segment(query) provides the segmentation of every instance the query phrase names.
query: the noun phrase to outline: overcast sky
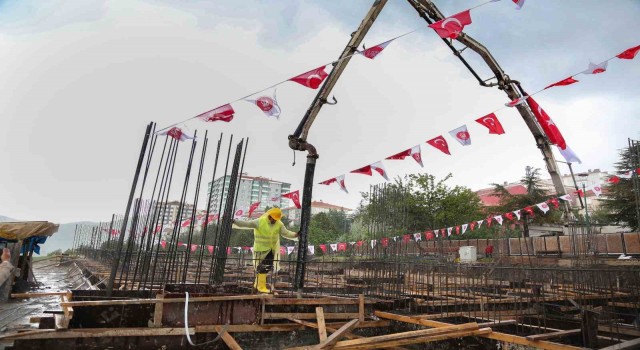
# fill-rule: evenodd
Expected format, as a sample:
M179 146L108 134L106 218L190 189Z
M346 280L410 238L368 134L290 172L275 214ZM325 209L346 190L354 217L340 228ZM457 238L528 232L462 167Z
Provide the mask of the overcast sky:
M0 200L0 215L26 220L47 220L60 223L81 220L104 220L124 210L145 125L153 120L162 128L336 59L372 4L372 0L330 1L77 0L0 0ZM424 169L411 160L384 162L391 176L425 171L440 178L452 172L451 182L477 190L495 182L518 181L526 166L545 167L531 134L515 109L500 110L497 114L507 133L493 136L473 120L501 107L508 99L500 90L481 86L406 1L390 0L364 41L367 47L417 28L417 32L395 41L374 61L354 56L334 90L338 105L323 107L308 137L320 154L316 171L316 183L379 160L417 144L422 144ZM531 92L585 69L590 59L597 63L640 43L640 0L529 0L520 12L510 0L504 0L472 10L473 22L464 31L488 47L506 72ZM581 83L545 91L535 97L551 116L584 164L574 166L578 172L596 168L610 171L628 137L640 139L639 93L640 59L612 61L604 74L576 77ZM267 119L256 107L244 102L235 103L236 117L231 123L188 122L187 127L201 134L207 129L216 139L220 132L251 138L245 169L248 173L291 183L294 190L303 187L304 154L299 152L295 168L287 141L317 92L291 82L279 86L276 93L283 112L280 120ZM314 199L355 208L362 192L382 178L347 175L348 196L335 187L314 186ZM437 0L435 5L447 16L484 1ZM447 135L450 130L467 124L473 144L463 148ZM446 156L423 142L439 135L446 135L452 155ZM484 64L469 50L465 54L485 79L491 78ZM186 156L178 161L183 172Z

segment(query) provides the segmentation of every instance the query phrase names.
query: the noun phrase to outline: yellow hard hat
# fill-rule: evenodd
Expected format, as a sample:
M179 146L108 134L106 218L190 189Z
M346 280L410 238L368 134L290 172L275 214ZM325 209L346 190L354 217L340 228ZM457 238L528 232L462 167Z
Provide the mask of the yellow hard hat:
M281 220L282 216L282 212L280 208L275 207L270 209L265 213L269 216L275 220Z

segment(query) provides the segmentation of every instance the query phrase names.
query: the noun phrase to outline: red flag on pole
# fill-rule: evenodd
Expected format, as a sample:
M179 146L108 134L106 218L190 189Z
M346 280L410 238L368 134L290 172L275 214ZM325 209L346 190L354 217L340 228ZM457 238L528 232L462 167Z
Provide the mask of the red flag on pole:
M473 23L470 14L470 10L466 10L451 16L443 19L432 24L428 26L435 30L438 35L442 38L448 38L453 39L457 38L466 25Z
M320 85L326 78L328 75L324 70L326 66L322 66L317 68L299 75L288 80L295 82L312 89L317 89Z
M252 214L257 208L258 208L261 202L255 202L257 203L252 203L249 209L248 216L250 219Z
M291 199L296 207L296 208L300 209L301 208L301 204L299 196L299 190L296 190L296 191L284 194L282 194L282 197L286 198Z
M553 121L548 115L537 103L531 96L527 100L530 107L532 111L538 122L549 139L551 143L555 144L562 150L566 149L567 147L566 143L560 131Z

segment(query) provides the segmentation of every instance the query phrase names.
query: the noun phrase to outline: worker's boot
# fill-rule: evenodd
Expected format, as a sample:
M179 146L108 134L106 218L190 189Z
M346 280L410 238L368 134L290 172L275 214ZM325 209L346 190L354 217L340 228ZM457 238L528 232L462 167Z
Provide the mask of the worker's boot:
M257 288L258 292L263 293L270 293L270 291L267 287L266 284L267 274L258 274L257 277Z

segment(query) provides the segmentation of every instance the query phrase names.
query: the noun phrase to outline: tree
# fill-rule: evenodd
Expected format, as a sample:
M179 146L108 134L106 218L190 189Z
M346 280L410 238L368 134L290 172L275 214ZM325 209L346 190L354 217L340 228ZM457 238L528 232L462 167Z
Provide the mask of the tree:
M634 193L640 189L634 189L633 182L634 178L628 179L624 179L620 178L618 183L613 183L605 186L603 204L603 208L609 211L608 217L611 222L636 230L640 229L637 214L637 205ZM620 151L620 159L615 165L616 170L621 173L631 170L638 169L640 161L638 158L640 153L640 145L636 144L634 148L627 148ZM633 176L638 180L638 173Z

